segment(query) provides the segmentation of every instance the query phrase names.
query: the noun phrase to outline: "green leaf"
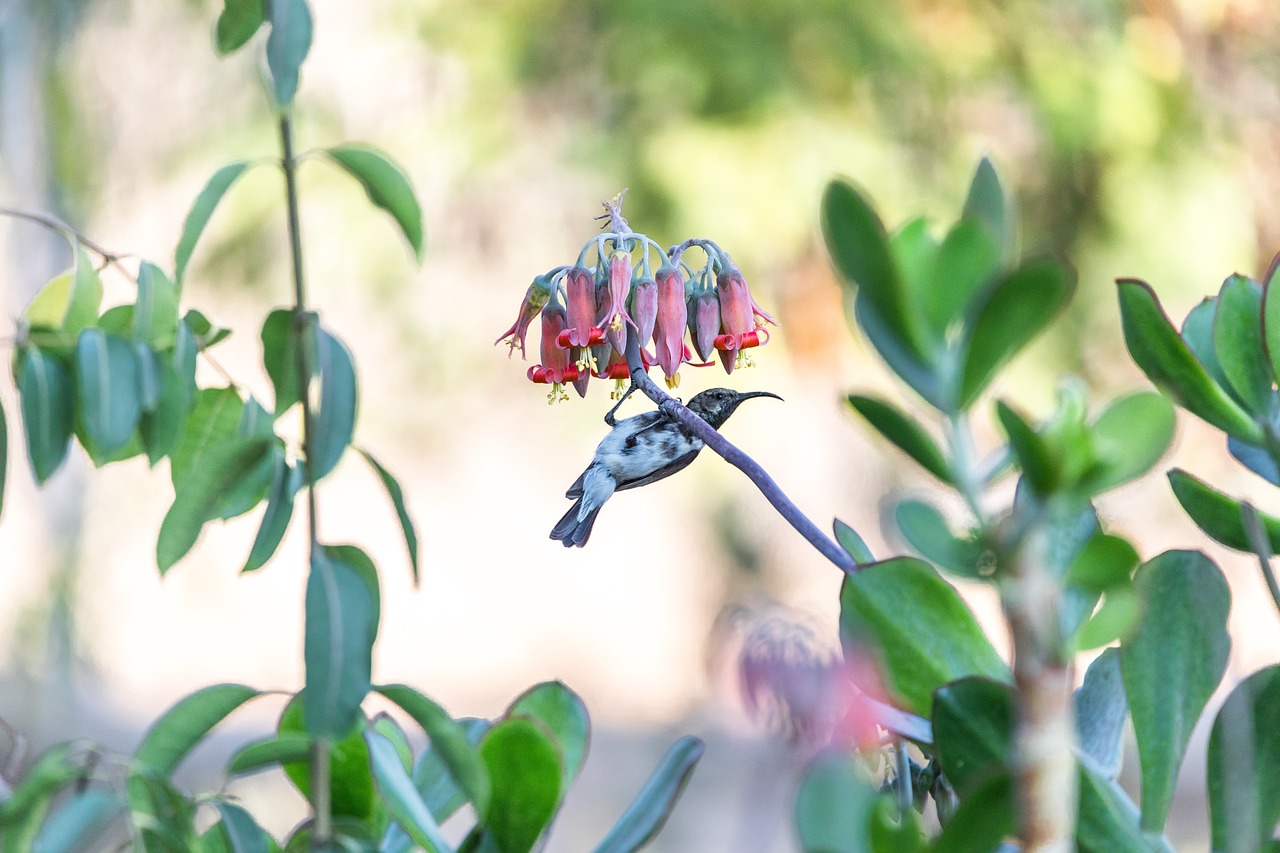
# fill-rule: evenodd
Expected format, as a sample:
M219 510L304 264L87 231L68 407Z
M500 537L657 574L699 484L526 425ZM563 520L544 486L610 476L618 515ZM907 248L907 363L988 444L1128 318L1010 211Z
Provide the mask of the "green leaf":
M893 795L882 794L871 814L870 833L871 848L878 853L926 853L929 849L928 841L916 813L912 810L901 813Z
M1103 592L1120 585L1127 585L1133 571L1141 561L1136 549L1126 540L1114 535L1096 533L1087 542L1068 570L1067 581L1095 592Z
M375 731L366 730L364 735L368 748L374 777L381 800L397 823L420 845L429 853L452 853L452 849L443 838L438 825L415 788L401 761L394 745L384 736Z
M1079 768L1078 809L1076 840L1080 853L1152 853L1153 849L1161 849L1158 844L1145 838L1138 824L1137 809L1117 785L1102 778L1082 764Z
M1045 440L1023 416L1002 401L996 401L997 416L1028 486L1039 495L1048 496L1060 485L1061 474L1058 463Z
M438 756L452 778L475 806L478 813L483 813L487 810L490 794L490 785L487 770L474 747L474 739L468 736L466 727L454 720L436 703L415 689L405 685L394 684L378 686L374 689L406 712L423 730L430 740L431 748Z
M1247 444L1233 437L1228 437L1227 444L1229 454L1247 468L1273 485L1280 486L1280 463L1272 453L1264 448Z
M272 737L264 738L250 743L239 749L228 762L228 773L234 775L254 772L267 768L288 763L306 762L310 756L311 737L303 732L288 732Z
M303 705L307 731L316 737L340 738L352 729L360 715L360 705L370 689L371 658L378 627L380 605L375 571L365 555L356 548L327 546L313 550L305 600L306 616L304 647L306 686Z
M955 485L948 462L932 437L917 423L888 402L880 399L858 395L849 395L847 399L852 408L888 440L945 484Z
M999 848L1002 840L1016 832L1016 810L1011 778L1006 771L985 780L964 799L931 848L932 853L991 853Z
M325 149L330 158L360 183L372 203L393 217L412 249L415 259L420 263L422 259L424 238L421 208L408 175L384 153L370 146L361 144L348 144Z
M329 740L331 805L333 814L366 821L374 814L376 805L375 787L368 748L363 736L367 724L361 714L355 725L341 736ZM281 715L277 734L282 738L294 735L302 735L308 737L304 720L306 696L305 690L291 700ZM311 788L310 750L305 759L297 762L287 761L282 765L286 775L303 796L309 800Z
M859 565L875 562L874 556L860 535L849 525L836 517L833 521L833 531L837 542Z
M1214 329L1219 300L1215 296L1205 298L1192 309L1184 319L1180 334L1187 347L1204 368L1214 383L1229 393L1238 402L1243 402L1232 387L1217 359L1214 337Z
M1254 673L1234 688L1217 714L1209 739L1207 782L1211 817L1213 850L1223 853L1250 853L1263 849L1270 840L1280 819L1280 788L1275 783L1275 772L1280 763L1280 666L1272 665Z
M74 395L71 371L60 361L34 348L24 348L19 359L17 379L27 452L37 482L44 484L60 466L68 453L74 421Z
M953 389L944 387L934 367L924 362L903 343L863 292L859 290L852 300L854 317L868 339L895 374L932 406L942 412L954 411Z
M247 560L241 572L250 572L259 569L273 556L285 533L292 517L295 497L304 482L301 468L289 465L283 454L273 454L274 466L271 483L267 495L267 505L254 540Z
M1104 410L1090 428L1098 468L1086 485L1095 494L1112 489L1145 473L1155 465L1168 449L1173 439L1176 422L1174 409L1164 398L1152 393L1134 393L1116 400Z
M887 333L911 355L918 358L924 355L914 317L910 316L901 274L893 260L884 226L870 203L846 180L835 180L828 184L821 203L822 228L832 262L847 288L855 288L873 306Z
M295 319L295 313L290 309L276 309L268 315L261 332L264 368L272 382L275 394L274 414L278 417L300 400L297 352L298 343L301 339ZM309 359L309 366L313 376L316 369L315 359ZM308 315L309 329L315 325L314 315Z
M61 743L50 747L41 754L27 770L21 781L17 784L8 800L0 804L0 825L10 827L22 823L25 827L28 823L27 818L32 818L30 832L34 833L43 819L55 794L66 785L84 774L85 768L83 762L73 760L73 743ZM3 849L7 853L11 848L7 846Z
M144 411L139 422L139 433L152 466L173 451L184 433L196 391L194 382L183 377L168 360L161 359L154 363L159 384L159 393L153 411Z
M455 783L438 751L429 745L419 756L413 768L413 781L428 808L438 821L445 821L459 809L465 801L464 796ZM412 840L397 825L393 824L388 827L379 850L383 853L408 853L412 846ZM470 745L477 746L490 725L488 721L471 718L458 721L464 730Z
M1142 829L1148 832L1160 832L1164 825L1179 770L1192 729L1224 673L1231 642L1226 628L1231 595L1218 567L1202 553L1193 551L1167 551L1140 567L1135 581L1142 603L1142 615L1134 634L1121 646L1121 663L1125 690L1130 707L1142 771Z
M912 305L925 305L928 299L926 291L928 284L926 277L932 270L938 247L937 241L932 235L928 218L921 215L901 226L889 236L890 255L899 271L904 288L905 298ZM931 348L940 346L944 341L945 326L928 326L922 329L927 338Z
M182 435L170 455L170 472L175 491L180 491L184 481L192 471L208 467L208 457L214 448L236 443L239 425L243 415L244 403L235 388L203 388L197 392Z
M1201 480L1180 469L1169 471L1168 477L1174 495L1188 515L1204 533L1216 541L1233 549L1252 552L1244 524L1241 503L1216 490ZM1273 553L1280 553L1280 519L1257 511Z
M932 326L944 333L970 313L970 306L1000 267L1000 250L992 235L988 234L981 223L971 220L960 220L950 231L938 250L928 271L922 296L924 311Z
M666 753L639 793L603 840L594 849L594 853L631 853L642 848L655 838L667 821L704 751L704 745L699 739L686 736L677 741Z
M530 688L515 699L506 711L507 718L526 717L541 723L551 734L560 751L563 763L561 790L567 791L580 772L589 748L590 738L590 723L587 710L581 698L560 681L541 683Z
M360 449L360 453L375 471L391 499L399 521L410 559L413 578L415 585L419 582L418 540L414 523L409 515L401 486L394 476L388 471L371 455L366 451Z
M384 736L394 747L403 767L407 773L411 770L414 759L414 753L407 734L397 721L397 720L385 712L381 712L372 720L372 730Z
M903 538L909 546L927 560L954 574L971 579L986 579L995 567L987 558L988 550L971 539L962 539L956 536L940 512L930 504L915 499L899 502L894 511L894 520Z
M134 354L137 362L139 397L143 416L154 413L159 404L163 380L163 363L160 357L146 342L136 341L133 345Z
M349 352L341 341L322 328L316 327L316 365L319 378L319 399L314 409L311 447L313 456L311 473L317 482L333 470L350 443L354 430L357 406L357 389L356 376Z
M967 675L985 675L1002 681L1011 679L1007 668L958 594L927 564L913 558L897 558L866 567L845 579L842 587L840 623L846 644L866 644L877 658L885 684L903 709L922 716L930 716L933 693L938 687Z
M1131 357L1162 393L1210 424L1249 443L1262 444L1262 429L1223 389L1216 385L1171 324L1149 285L1135 279L1123 279L1118 282L1123 332Z
M61 805L45 822L29 848L40 853L76 853L92 848L95 842L100 841L108 827L123 812L123 804L115 792L96 788L83 791Z
M481 742L480 753L492 782L491 800L482 818L482 825L503 853L529 853L548 826L562 796L560 760L558 750L539 725L527 719L517 718L503 720L492 727Z
M1123 733L1128 711L1120 666L1119 649L1110 648L1103 651L1089 666L1082 685L1073 695L1074 715L1081 760L1104 778L1115 779L1119 772L1123 755Z
M1272 376L1280 381L1280 299L1274 298L1276 291L1272 289L1280 279L1280 266L1273 260L1263 285L1262 328L1264 350L1271 366Z
M961 411L971 406L990 383L1001 366L1027 345L1067 304L1074 290L1074 279L1062 265L1052 260L1032 261L997 280L977 306L968 331L958 404Z
M1009 263L1015 257L1014 236L1015 220L1011 204L1007 199L994 166L988 158L984 157L977 167L967 195L962 214L963 220L975 220L983 226L988 236L999 248L999 256Z
M212 347L231 336L231 330L224 327L216 326L201 312L191 308L183 316L182 321L195 339L198 349L203 350Z
M795 824L803 853L864 853L869 850L869 827L872 811L879 797L879 793L858 759L832 751L819 755L809 766L801 780L795 803Z
M91 444L89 450L96 457L106 457L124 447L136 430L141 414L141 404L137 360L129 341L90 327L81 332L77 344L75 360L79 419Z
M247 171L251 164L247 161L238 161L219 168L200 191L185 218L175 257L175 277L179 290L183 284L190 260L199 239L223 197L233 184ZM226 0L226 7L218 21L219 47L222 51L222 34L225 21L252 28L239 43L221 52L227 53L241 45L262 24L263 0ZM228 20L234 14L236 18Z
M178 321L178 289L164 272L150 262L144 261L140 265L138 279L138 295L132 318L132 338L144 341L159 349L167 349L174 343Z
M217 20L215 31L215 44L218 54L225 56L239 49L257 32L265 20L266 4L265 0L224 0L224 8ZM177 276L180 282L182 278L181 268L186 265L180 262ZM184 226L184 237L187 230Z
M1275 402L1270 365L1258 356L1263 350L1262 307L1262 290L1259 284L1243 276L1233 275L1225 281L1219 294L1213 335L1217 360L1223 373L1247 410L1256 416L1265 418L1274 410Z
M224 801L220 801L215 804L221 818L221 825L226 835L232 853L268 853L273 846L268 835L256 822L248 811L237 805Z
M170 775L190 750L202 740L212 728L248 701L260 695L259 691L240 684L216 684L201 689L183 698L153 724L144 736L135 755L135 762L147 770L165 776Z
M81 246L77 245L75 249L75 266L44 285L24 311L23 320L33 328L64 331L73 335L97 323L103 290L99 276Z
M967 677L942 686L934 694L933 731L938 757L946 776L963 800L975 789L990 780L1007 774L1013 758L1013 732L1016 719L1015 695L1011 685L980 677Z
M163 776L145 772L131 773L126 780L126 791L132 815L132 823L140 832L143 850L149 851L164 851L168 853L185 853L193 848L195 805Z
M290 110L298 88L300 68L310 49L312 41L312 17L306 0L274 0L268 4L268 12L271 29L266 48L268 68L272 79L275 102L283 113Z
M189 472L178 486L174 501L162 522L157 543L157 563L162 575L194 547L205 523L217 517L226 496L252 471L269 458L273 448L272 441L264 439L254 439L241 442L225 442L214 446L203 454L201 464Z
M1128 635L1132 630L1140 614L1140 603L1135 592L1127 586L1117 586L1107 591L1098 610L1082 625L1068 642L1071 651L1082 651L1105 646Z

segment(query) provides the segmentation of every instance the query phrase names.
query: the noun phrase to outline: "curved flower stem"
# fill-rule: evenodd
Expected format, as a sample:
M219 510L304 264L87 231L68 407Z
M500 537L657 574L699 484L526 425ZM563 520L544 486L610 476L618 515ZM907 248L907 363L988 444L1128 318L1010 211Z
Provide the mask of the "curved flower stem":
M747 454L728 441L705 421L659 388L645 372L640 355L638 335L628 335L626 358L632 382L667 415L680 422L717 454L742 471L751 480L785 520L789 523L817 550L846 574L855 574L861 566L833 540L821 531L785 494L765 470Z

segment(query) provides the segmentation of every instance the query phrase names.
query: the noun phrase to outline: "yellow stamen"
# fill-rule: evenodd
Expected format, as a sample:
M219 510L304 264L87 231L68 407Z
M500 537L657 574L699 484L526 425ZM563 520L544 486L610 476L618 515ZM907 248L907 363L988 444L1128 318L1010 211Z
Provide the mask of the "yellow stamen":
M675 374L665 377L665 381L668 389L674 389L679 387L680 383L680 374L677 370Z
M620 313L615 313L610 324L610 330L614 332L620 332L623 327L623 321Z
M576 361L576 366L579 371L584 373L588 371L594 372L598 372L598 361L588 349L583 349L581 357Z
M628 381L618 377L615 381L615 387L610 393L610 400L621 400L625 394L625 386Z
M737 351L734 364L735 369L754 367L754 362L746 349L741 349Z
M553 383L552 388L547 397L549 405L553 405L558 402L568 401L569 397L563 386L563 383Z

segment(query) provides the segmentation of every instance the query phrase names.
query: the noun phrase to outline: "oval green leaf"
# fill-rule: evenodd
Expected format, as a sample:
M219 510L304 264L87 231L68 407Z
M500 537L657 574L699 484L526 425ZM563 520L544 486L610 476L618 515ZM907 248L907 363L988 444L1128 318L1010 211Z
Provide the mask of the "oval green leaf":
M174 344L178 319L178 295L177 288L164 272L150 262L144 261L140 265L138 280L138 295L132 317L132 337L136 340L144 341L159 349L167 349Z
M361 714L353 727L341 737L329 740L331 807L334 816L366 821L375 813L376 797L368 747L362 735L368 724ZM308 737L304 720L305 690L289 702L282 713L277 731L282 739L295 734ZM309 800L311 788L310 755L309 749L303 760L297 762L287 761L282 765L286 775L303 796Z
M1120 279L1118 288L1123 332L1131 357L1159 390L1192 413L1214 426L1249 443L1262 444L1262 430L1225 390L1216 384L1173 327L1150 286L1136 279Z
M993 163L987 157L983 157L975 171L962 212L962 220L975 220L983 226L989 237L999 249L999 256L1007 263L1012 262L1015 256L1015 218L1012 205L1007 198Z
M23 319L31 328L63 331L74 335L97 322L103 291L99 276L81 246L75 246L75 266L46 283L37 293L23 313Z
M242 573L258 570L271 559L283 538L292 517L295 497L303 484L303 473L299 467L289 465L283 454L273 454L274 466L271 483L267 495L267 505Z
M1218 491L1199 479L1180 469L1169 471L1168 478L1174 495L1187 514L1204 533L1219 543L1240 551L1252 552L1243 517L1243 508L1241 503ZM1280 519L1257 511L1258 518L1266 534L1272 553L1280 553Z
M1009 445L1023 474L1025 483L1039 495L1047 496L1058 487L1060 479L1059 465L1045 440L1022 415L1002 401L997 401L996 406L997 417L1009 441Z
M356 375L350 354L342 342L323 328L316 327L316 369L319 376L319 396L313 417L313 431L310 443L313 456L311 474L317 482L333 470L349 445L353 435L358 403Z
M948 462L933 438L915 421L885 400L859 395L849 395L847 399L851 407L882 435L925 469L945 484L954 485Z
M1263 351L1262 290L1259 284L1243 276L1233 275L1225 281L1219 294L1213 332L1216 359L1224 376L1246 409L1256 417L1266 417L1272 412L1275 395L1270 365L1259 356Z
M942 379L932 366L925 363L902 342L863 292L859 290L853 301L853 315L864 334L894 373L933 407L943 412L952 412L954 408L955 389L944 385Z
M374 730L365 730L364 735L368 748L374 778L380 799L396 822L407 832L410 837L428 853L452 853L453 849L441 836L439 826L419 794L403 765L395 747L386 737Z
M975 788L962 802L939 836L934 846L928 849L933 853L991 853L1002 850L999 842L1016 832L1016 805L1011 778L1007 771L993 776Z
M392 216L412 249L415 259L420 263L423 255L424 238L421 208L409 178L402 168L382 152L370 146L361 144L348 144L325 149L330 158L360 183L372 203Z
M1000 250L994 238L980 222L966 219L956 223L947 235L933 259L926 275L924 291L922 295L925 313L931 326L943 334L970 313L970 305L998 270L1000 263Z
M666 753L639 793L593 853L632 853L644 847L661 831L675 806L704 751L702 740L687 736L677 741Z
M1090 428L1097 466L1085 486L1094 494L1112 489L1144 474L1156 464L1168 449L1173 439L1176 423L1175 413L1171 404L1161 396L1151 393L1134 393L1116 400L1105 409Z
M983 675L1007 682L1012 676L959 595L927 563L911 558L897 558L865 567L843 581L840 620L842 635L852 654L865 645L876 657L886 686L904 709L922 716L931 716L932 695L938 687L967 675Z
M507 718L527 717L541 723L551 734L560 751L563 763L561 789L566 792L580 772L588 751L590 742L590 722L586 706L578 695L560 681L537 684L516 698L506 711Z
M923 557L943 569L959 576L974 579L983 579L987 576L983 574L985 548L970 539L962 539L956 536L943 516L934 506L918 500L907 500L899 503L894 510L894 520L903 538L910 547Z
M142 413L137 360L129 341L94 328L83 330L78 338L75 359L79 419L90 442L89 450L96 458L109 456L126 445L136 430Z
M34 348L25 348L19 359L17 380L27 452L37 482L44 484L60 466L67 455L74 423L74 397L71 371L59 360Z
M1178 773L1194 725L1224 673L1231 642L1226 628L1231 596L1220 570L1205 554L1193 551L1167 551L1140 567L1135 579L1143 610L1135 632L1121 646L1121 664L1125 690L1130 707L1142 771L1142 828L1149 833L1163 830Z
M135 754L135 762L150 772L169 776L190 750L202 740L213 727L250 700L260 695L258 690L239 684L218 684L203 688L183 698L161 717L149 728Z
M306 0L273 0L268 6L268 15L271 28L266 47L267 63L272 83L272 91L277 105L282 112L289 112L296 94L299 82L300 68L311 47L313 30L311 13Z
M304 717L307 731L316 737L339 739L353 728L360 716L360 706L370 689L372 649L376 638L380 608L376 576L369 578L369 560L353 548L342 549L326 547L313 549L310 574L305 595L306 616L304 646L306 687L303 694Z
M224 56L233 52L241 47L254 35L264 22L266 10L265 0L224 0L224 7L217 20L215 30L215 45L219 54ZM179 271L177 276L180 282L183 274ZM186 264L179 264L179 270ZM184 237L187 230L184 226Z
M219 801L215 804L221 819L220 824L227 840L231 853L269 853L274 846L269 836L257 823L249 812L242 807L225 801Z
M272 383L275 395L274 414L278 417L300 400L299 368L297 351L298 343L302 338L295 320L295 312L290 309L276 309L269 314L261 330L264 367ZM314 376L316 366L313 358L308 358L308 367ZM314 317L308 316L308 322L314 324Z
M288 763L305 762L310 757L311 737L302 732L288 732L275 736L261 739L250 743L239 749L228 761L228 773L234 775L254 772Z
M175 491L181 491L184 482L191 472L208 466L208 458L213 449L237 443L238 429L243 416L244 402L233 387L200 389L196 394L182 434L170 454L170 473Z
M967 677L942 686L934 693L933 734L939 760L948 780L963 800L973 790L993 778L1007 774L1012 765L1013 739L1016 711L1014 691L1010 685L981 677Z
M961 411L970 407L991 382L999 368L1027 345L1068 303L1074 291L1074 277L1057 261L1039 260L1028 263L998 280L979 303L967 330L963 368L958 404Z
M1114 780L1119 774L1123 753L1123 734L1128 711L1120 667L1119 650L1114 647L1103 651L1089 666L1082 685L1073 695L1074 715L1081 760L1106 779Z
M1218 712L1210 736L1208 754L1208 789L1211 817L1213 850L1222 853L1250 853L1266 848L1280 819L1280 787L1275 784L1276 767L1280 767L1280 666L1273 665L1254 673L1234 688Z
M867 564L875 562L874 555L861 537L854 528L836 517L833 521L833 532L837 542L858 564Z
M178 290L182 287L190 260L199 239L224 195L230 188L247 170L251 164L246 161L239 161L222 167L216 171L196 198L184 221L175 257L175 276ZM262 9L262 0L227 0L227 7L218 22L219 32L232 6L255 7L260 16ZM262 23L259 16L257 23L253 24L254 30Z
M504 720L494 725L480 743L480 753L492 782L492 791L489 805L481 819L481 824L503 853L529 853L537 843L558 807L561 796L561 764L558 750L539 724L526 719L517 718Z

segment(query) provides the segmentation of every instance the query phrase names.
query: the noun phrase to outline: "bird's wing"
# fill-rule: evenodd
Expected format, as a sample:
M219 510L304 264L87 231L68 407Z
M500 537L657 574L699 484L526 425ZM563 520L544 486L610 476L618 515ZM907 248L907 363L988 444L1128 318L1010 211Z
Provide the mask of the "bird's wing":
M583 484L586 471L583 471L566 492L566 498L573 499L581 497L583 493Z
M702 448L699 447L674 460L668 464L642 477L624 482L620 482L616 487L615 491L620 491L647 485L671 475L687 467L696 457Z

